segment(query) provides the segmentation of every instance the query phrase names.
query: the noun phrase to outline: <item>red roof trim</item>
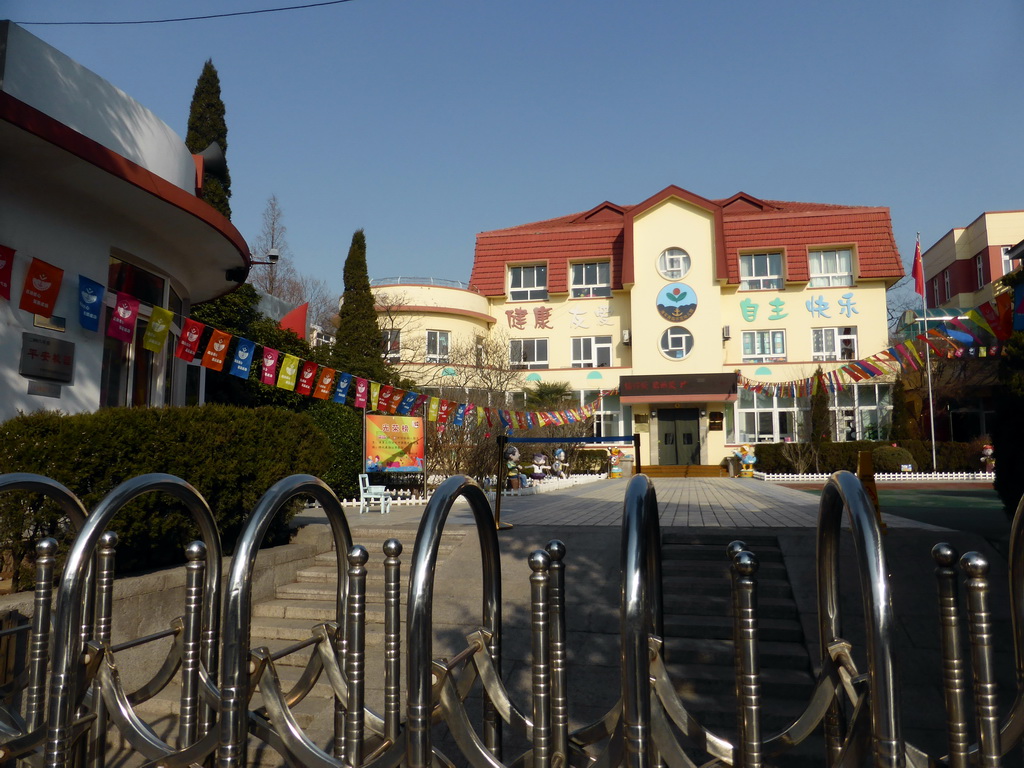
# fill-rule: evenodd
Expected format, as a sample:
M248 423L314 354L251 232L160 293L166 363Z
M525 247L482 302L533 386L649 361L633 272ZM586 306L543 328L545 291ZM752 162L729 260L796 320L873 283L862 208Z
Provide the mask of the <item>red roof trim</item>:
M247 269L250 265L249 249L242 236L229 220L207 203L168 181L25 103L4 92L0 92L0 118L149 193L175 207L201 220L228 240L238 251Z
M674 185L670 185L646 200L631 208L624 214L624 237L622 279L622 284L630 284L634 282L634 256L633 225L636 217L671 198L677 198L712 213L714 218L716 279L725 280L728 273L726 257L724 228L722 208L719 204Z

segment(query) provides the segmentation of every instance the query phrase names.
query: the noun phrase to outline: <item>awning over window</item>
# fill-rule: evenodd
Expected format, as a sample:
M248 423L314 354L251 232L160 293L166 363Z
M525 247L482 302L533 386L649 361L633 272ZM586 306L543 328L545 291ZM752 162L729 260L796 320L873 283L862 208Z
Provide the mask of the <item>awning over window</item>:
M621 402L626 403L727 402L735 401L737 397L737 376L733 373L706 373L683 375L650 375L624 376L620 378L619 391Z

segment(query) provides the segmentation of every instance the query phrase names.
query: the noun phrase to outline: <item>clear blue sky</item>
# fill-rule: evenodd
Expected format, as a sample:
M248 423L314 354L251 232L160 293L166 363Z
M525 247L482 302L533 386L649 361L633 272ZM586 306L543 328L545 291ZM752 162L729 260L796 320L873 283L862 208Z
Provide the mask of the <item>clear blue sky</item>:
M1019 0L870 0L866 2L625 2L566 0L353 0L329 7L185 23L117 26L25 26L32 32L132 95L184 135L192 92L205 59L212 58L219 72L227 115L234 223L250 242L257 234L268 197L277 194L297 267L342 292L342 264L355 228L366 229L370 276L420 275L469 280L476 233L585 210L605 200L633 205L672 183L713 199L742 191L768 199L889 206L903 261L911 259L917 230L925 249L953 227L965 226L984 211L1024 208L1024 58L1021 54L1024 6ZM108 0L101 2L6 0L0 14L18 22L156 19L287 6L286 0Z

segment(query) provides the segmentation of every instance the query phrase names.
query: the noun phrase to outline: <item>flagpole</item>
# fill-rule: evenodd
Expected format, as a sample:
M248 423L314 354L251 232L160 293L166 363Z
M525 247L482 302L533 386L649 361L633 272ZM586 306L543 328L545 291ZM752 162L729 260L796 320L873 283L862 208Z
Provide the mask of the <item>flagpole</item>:
M935 440L934 403L933 397L931 367L930 362L930 345L926 343L925 349L926 353L925 363L926 367L929 408L929 416L931 439L931 445L933 473L937 471L937 456ZM927 287L924 283L923 276L923 263L921 263L920 244L920 234L918 231L915 254L915 270L919 262L922 282L921 291L924 325L924 333L928 334L928 326L927 311L928 307L927 298Z

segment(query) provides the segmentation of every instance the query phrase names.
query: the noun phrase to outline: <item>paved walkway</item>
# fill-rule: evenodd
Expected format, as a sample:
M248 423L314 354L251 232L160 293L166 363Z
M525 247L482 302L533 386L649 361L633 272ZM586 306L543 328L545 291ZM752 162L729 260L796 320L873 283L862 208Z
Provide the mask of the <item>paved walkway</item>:
M733 478L657 478L653 482L657 494L662 527L714 528L719 529L779 528L817 528L818 498L806 492L751 479ZM500 515L502 521L519 525L564 526L621 526L623 504L628 478L602 480L537 495L502 497ZM359 516L357 509L346 510L351 527L417 525L425 508L420 505L394 505L390 514L382 516L376 511ZM472 525L472 519L467 503L459 499L449 516L449 524ZM883 514L883 518L889 527L939 530L936 526ZM315 522L318 513L312 511L301 515L299 522Z

